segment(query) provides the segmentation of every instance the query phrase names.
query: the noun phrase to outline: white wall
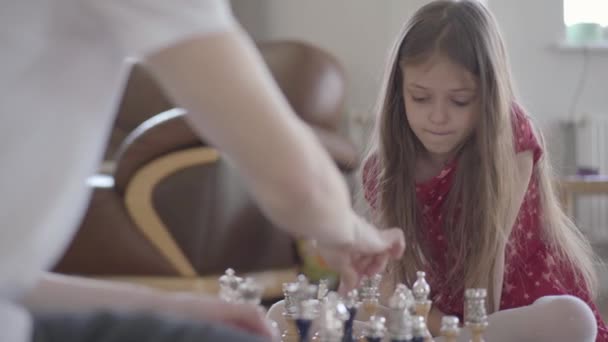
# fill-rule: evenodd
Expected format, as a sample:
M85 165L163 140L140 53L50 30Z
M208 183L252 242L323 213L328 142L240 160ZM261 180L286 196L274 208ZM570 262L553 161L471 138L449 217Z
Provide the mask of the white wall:
M505 38L511 59L512 68L521 99L535 119L541 124L558 167L567 172L573 171L570 164L566 165L564 153L567 141L563 139L559 125L560 120L569 118L575 90L582 75L584 56L582 51L564 51L553 47L563 36L563 11L562 2L558 0L536 0L532 1L516 0L490 0L489 4L499 22ZM584 87L575 110L576 114L584 113L608 115L608 51L590 52L587 77L585 78Z
M427 0L420 0L304 0L231 0L236 14L256 39L293 38L302 39L316 44L326 49L342 61L350 77L348 104L351 111L356 114L369 113L375 102L386 56L394 38L405 20ZM563 52L550 47L559 40L563 31L563 12L560 0L488 0L490 7L496 15L505 37L511 58L512 67L521 98L533 117L540 123L551 146L551 150L561 169L562 165L564 146L557 122L568 116L575 88L580 76L583 60L581 52ZM588 77L576 111L608 114L608 51L591 54Z

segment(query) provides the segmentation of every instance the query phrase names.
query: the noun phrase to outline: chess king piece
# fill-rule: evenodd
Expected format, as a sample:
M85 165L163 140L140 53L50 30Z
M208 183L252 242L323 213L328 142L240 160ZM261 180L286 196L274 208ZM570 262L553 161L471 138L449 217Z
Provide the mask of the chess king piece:
M238 286L242 283L243 279L235 275L235 271L231 268L228 268L225 272L226 273L219 278L219 284L220 288L219 293L219 298L227 302L234 302L238 300Z
M339 299L338 295L334 292L330 292L322 301L321 307L319 313L319 330L313 337L312 341L325 342L341 342L343 338L344 324L349 315L346 306Z
M376 315L378 310L379 302L379 289L382 278L382 274L377 274L371 277L364 276L361 282L360 292L362 303L363 319L365 320L372 316Z
M488 319L486 311L486 302L487 293L486 289L467 289L465 292L465 306L464 310L465 326L470 329L472 336L472 342L484 342L483 334L487 328L488 324Z
M349 291L346 298L345 305L348 312L348 318L345 323L344 326L343 338L342 342L354 342L353 329L354 322L358 309L359 304L358 291L354 289Z
M429 300L429 296L431 291L430 287L425 278L426 277L426 273L422 271L417 271L417 279L412 286L412 290L415 301L415 314L421 316L425 319L425 323L428 319L428 315L430 311L431 307L431 301Z
M385 318L380 316L371 316L370 318L368 327L365 328L364 334L367 342L381 342L384 338L386 330L385 323Z
M298 341L299 335L297 327L295 321L298 310L297 305L296 297L298 289L298 283L283 283L284 309L283 316L286 326L284 330L281 334L281 342L294 342Z
M388 333L391 342L409 342L412 338L412 323L408 305L412 305L408 301L407 292L409 289L403 284L398 284L389 300L389 305L390 313L388 319Z
M410 340L413 342L425 342L428 338L428 329L424 317L416 315L412 317L412 332L413 338Z
M458 317L454 316L445 316L442 318L440 334L445 338L445 342L456 342L460 334L459 321Z

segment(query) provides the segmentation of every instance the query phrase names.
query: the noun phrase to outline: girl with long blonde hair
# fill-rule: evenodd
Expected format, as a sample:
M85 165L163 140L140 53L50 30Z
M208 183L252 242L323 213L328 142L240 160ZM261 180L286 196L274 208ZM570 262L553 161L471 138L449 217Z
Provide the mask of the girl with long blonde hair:
M417 270L424 270L433 290L432 297L434 304L428 323L432 333L436 334L441 317L446 314L463 316L463 293L466 288L488 288L488 309L491 314L487 341L559 340L574 341L608 341L608 331L593 302L596 286L593 254L589 243L561 209L555 192L548 158L541 136L514 95L506 51L495 19L486 7L478 1L466 1L434 1L421 8L405 26L397 41L389 62L379 104L376 130L362 172L364 193L377 223L384 227L402 227L406 240L406 250L403 258L389 267L387 272L392 283L402 282L412 286Z

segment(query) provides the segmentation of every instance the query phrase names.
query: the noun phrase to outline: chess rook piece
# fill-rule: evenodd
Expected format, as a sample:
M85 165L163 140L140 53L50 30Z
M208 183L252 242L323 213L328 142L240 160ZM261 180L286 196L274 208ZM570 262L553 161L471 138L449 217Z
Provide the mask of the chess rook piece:
M381 342L385 335L386 330L385 323L385 318L380 316L372 316L369 321L369 325L366 328L364 332L367 342Z
M302 301L299 305L299 309L297 314L296 325L298 330L299 338L299 342L307 342L310 334L310 329L314 320L316 316L317 306L317 301L312 299L308 299Z
M294 342L298 341L299 336L298 329L295 322L296 316L298 312L298 304L295 300L298 289L298 283L284 283L283 286L284 304L284 308L283 317L286 324L286 328L281 334L281 342Z
M224 272L226 273L219 278L219 283L220 289L219 294L219 298L224 301L229 302L234 302L238 300L238 288L240 284L243 280L241 277L236 277L234 269L229 268Z
M417 273L417 279L413 285L412 290L415 302L415 314L424 318L426 323L431 307L431 301L428 299L431 291L430 287L425 278L426 275L425 272L419 271Z
M344 342L354 342L353 329L354 322L357 312L359 304L358 291L355 289L348 292L345 304L349 316L344 325L343 339L341 340Z
M379 303L379 289L382 278L381 274L377 274L371 277L364 276L362 280L360 290L361 297L362 303L362 307L364 315L364 319L366 319L377 314Z
M412 340L412 328L411 317L409 312L407 292L409 289L403 284L398 284L389 300L389 305L390 313L388 319L388 333L391 342L404 342Z
M445 338L445 342L456 342L460 334L459 321L458 317L454 316L445 316L442 318L440 334Z
M487 295L486 289L467 289L465 292L465 306L464 310L465 318L465 325L470 329L472 336L472 342L484 342L483 334L487 328L488 324L488 319L486 311L486 304L485 302Z

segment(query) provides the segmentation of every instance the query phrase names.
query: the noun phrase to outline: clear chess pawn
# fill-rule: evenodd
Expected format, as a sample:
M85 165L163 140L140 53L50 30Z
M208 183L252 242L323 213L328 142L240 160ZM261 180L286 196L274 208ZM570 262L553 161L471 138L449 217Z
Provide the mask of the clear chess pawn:
M413 336L411 340L413 342L424 342L429 339L428 330L424 317L416 315L412 317L412 334Z
M417 279L414 283L412 289L413 294L415 302L415 311L416 315L422 316L425 320L428 320L428 315L430 311L432 302L428 299L431 291L430 287L426 280L426 273L422 271L417 271Z
M344 327L344 323L348 318L348 312L346 306L339 300L338 296L335 292L331 292L323 299L319 315L319 323L320 329L313 337L312 341L325 342L342 342Z
M219 291L219 298L227 302L232 302L237 301L238 297L238 289L239 285L243 280L242 278L235 275L235 271L231 268L227 268L224 275L220 276L219 281L220 290Z
M465 306L464 311L465 325L470 329L472 336L472 342L484 342L483 334L487 328L488 324L488 319L486 309L486 305L487 289L467 289L465 292Z
M317 294L317 299L320 300L322 299L328 294L329 290L329 281L326 279L321 279L319 282Z
M245 280L240 283L237 290L238 294L238 301L240 302L257 306L260 306L263 292L263 288L260 284L256 282L251 278L245 278Z
M355 317L356 317L359 305L358 290L354 289L349 291L346 298L345 305L348 312L349 316L347 320L344 325L344 331L343 342L354 342L354 333L353 329Z
M403 284L398 284L389 300L389 306L390 312L388 320L388 332L391 342L403 342L410 341L412 337L412 327L411 318L409 311L407 293L410 290Z
M364 333L367 342L381 342L384 338L386 331L385 323L386 321L384 317L378 316L371 316L368 325L365 330Z
M302 275L297 276L295 296L293 298L295 309L296 307L295 322L300 342L301 341L306 341L309 335L311 326L317 311L318 300L316 298L318 295L318 288L316 285L310 284L306 276Z
M458 317L454 316L445 316L442 318L440 334L445 338L445 342L456 342L460 334L459 321Z
M309 340L310 331L312 324L316 317L317 313L317 307L318 301L313 299L307 299L300 302L296 320L296 325L298 330L299 338L299 342L305 342Z
M284 330L281 334L281 342L294 342L298 341L299 336L297 327L295 322L296 316L298 312L298 303L296 300L296 296L298 289L298 283L284 283L283 286L284 304L284 308L283 317L286 325Z

